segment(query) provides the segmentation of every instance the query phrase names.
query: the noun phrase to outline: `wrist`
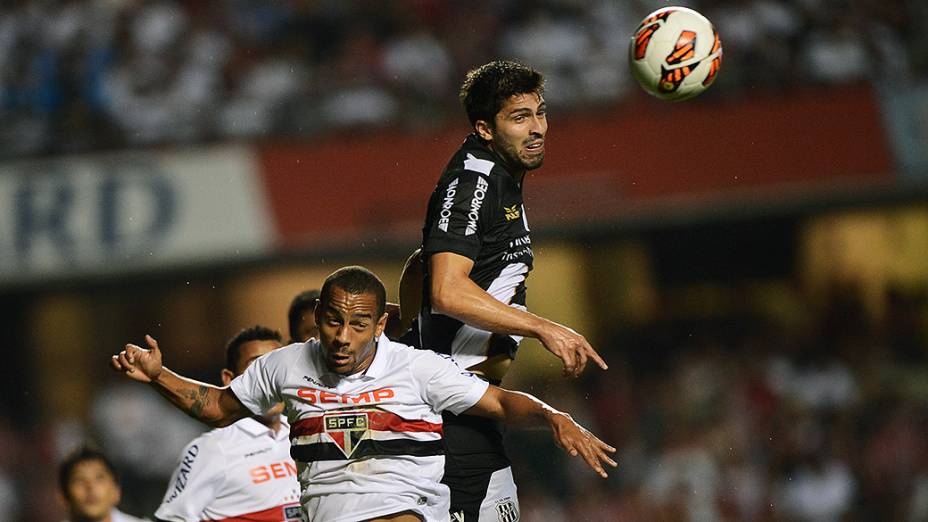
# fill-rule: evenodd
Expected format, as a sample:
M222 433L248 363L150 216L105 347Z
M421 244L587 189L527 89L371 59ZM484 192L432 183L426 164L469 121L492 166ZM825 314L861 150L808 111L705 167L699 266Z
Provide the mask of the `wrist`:
M531 337L541 340L544 336L550 321L539 316L532 314L532 318L528 324Z
M148 384L159 386L163 386L164 382L163 381L165 374L164 367L162 370L158 372L154 377L150 377L150 383Z
M547 405L545 405L542 411L542 414L547 423L553 428L554 428L557 423L562 421L570 416L566 414Z

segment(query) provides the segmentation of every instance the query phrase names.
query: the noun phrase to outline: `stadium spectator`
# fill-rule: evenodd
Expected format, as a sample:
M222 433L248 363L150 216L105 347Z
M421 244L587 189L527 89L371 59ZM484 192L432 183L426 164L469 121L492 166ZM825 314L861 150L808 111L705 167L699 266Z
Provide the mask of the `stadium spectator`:
M62 461L59 467L59 485L61 494L68 508L70 522L142 522L142 520L123 513L116 508L121 498L121 489L118 483L114 467L102 453L89 447L80 447L75 450Z

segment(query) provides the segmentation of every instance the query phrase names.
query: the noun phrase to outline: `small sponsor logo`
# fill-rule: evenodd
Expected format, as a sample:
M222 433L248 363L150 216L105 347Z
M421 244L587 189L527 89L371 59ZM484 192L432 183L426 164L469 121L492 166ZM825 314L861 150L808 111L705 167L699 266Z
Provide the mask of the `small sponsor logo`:
M470 206L470 210L468 214L468 220L465 232L465 236L473 235L477 230L477 224L479 217L479 212L486 196L486 192L488 188L488 183L484 177L478 176L476 186Z
M303 516L302 508L299 506L285 506L284 509L284 517L287 522L303 522L307 519Z
M427 504L427 498L423 496L420 496L417 500L417 505L421 506Z
M328 387L328 386L309 376L304 375L302 379L313 384L317 386L324 387Z
M512 499L508 497L499 501L498 501L495 507L498 519L499 522L518 522L520 518L519 510L517 504Z
M504 206L505 217L507 221L510 221L518 219L521 217L521 212L518 204L510 207Z
M447 232L450 219L451 211L456 193L456 188L459 182L459 178L455 178L447 187L439 216L438 227L442 231Z
M464 522L464 514L463 510L459 511L450 513L450 517L452 522Z
M248 458L256 456L272 451L272 448L263 448L261 449L247 453L243 457Z

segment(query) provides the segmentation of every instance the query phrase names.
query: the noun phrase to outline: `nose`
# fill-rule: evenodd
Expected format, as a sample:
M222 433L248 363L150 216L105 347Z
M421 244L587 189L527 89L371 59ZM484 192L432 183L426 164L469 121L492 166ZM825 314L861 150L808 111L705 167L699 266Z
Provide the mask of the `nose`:
M531 122L530 133L535 136L540 137L544 137L547 128L547 124L545 118L537 115L533 115Z
M335 342L340 346L349 344L348 333L348 325L344 325L337 329L335 338Z

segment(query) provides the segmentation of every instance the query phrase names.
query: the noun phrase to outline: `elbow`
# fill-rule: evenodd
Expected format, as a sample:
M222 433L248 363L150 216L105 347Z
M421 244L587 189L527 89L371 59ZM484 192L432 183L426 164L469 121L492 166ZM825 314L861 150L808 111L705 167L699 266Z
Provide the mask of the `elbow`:
M431 307L434 312L445 315L452 315L454 310L454 304L455 300L454 295L455 293L449 284L445 283L432 284L430 293Z

